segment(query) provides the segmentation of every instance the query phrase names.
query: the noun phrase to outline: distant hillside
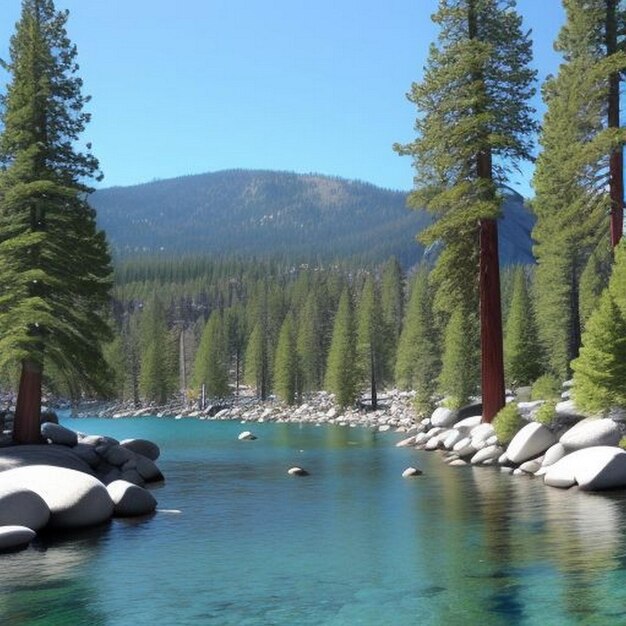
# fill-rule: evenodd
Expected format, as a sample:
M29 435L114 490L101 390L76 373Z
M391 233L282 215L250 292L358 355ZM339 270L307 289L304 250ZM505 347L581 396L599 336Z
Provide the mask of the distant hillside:
M123 258L141 253L233 255L260 257L274 255L297 259L319 259L352 258L366 262L379 262L394 254L406 268L421 260L424 250L415 240L415 235L431 221L426 213L406 209L406 193L382 189L370 184L323 176L268 171L230 170L158 181L130 187L117 187L97 191L90 200L98 213L99 225L105 229L114 252ZM510 190L501 229L501 254L504 262L532 262L530 235L532 217L523 205L522 197Z

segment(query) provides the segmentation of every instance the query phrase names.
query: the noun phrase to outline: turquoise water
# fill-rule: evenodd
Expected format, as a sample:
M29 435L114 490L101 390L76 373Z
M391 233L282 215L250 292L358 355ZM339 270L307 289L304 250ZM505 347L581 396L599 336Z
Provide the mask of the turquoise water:
M151 518L132 522L116 520L104 528L53 538L44 536L24 552L0 556L0 623L12 626L103 625L267 625L542 624L626 624L626 494L594 495L548 489L538 480L505 476L490 468L450 468L435 454L393 447L399 436L352 428L259 424L137 418L130 420L64 419L65 425L90 433L153 439L163 447L159 463L167 483L155 492L161 510ZM419 464L425 475L415 479L401 479L401 471L410 464ZM288 477L286 470L297 463L312 473L304 478ZM260 437L252 442L238 442L237 434L248 427Z

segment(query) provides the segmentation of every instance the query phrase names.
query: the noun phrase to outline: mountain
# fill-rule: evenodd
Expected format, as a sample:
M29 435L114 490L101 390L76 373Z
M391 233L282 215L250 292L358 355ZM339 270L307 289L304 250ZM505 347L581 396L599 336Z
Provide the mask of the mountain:
M421 260L425 249L415 241L416 234L430 223L431 217L424 212L406 209L406 192L382 189L367 183L311 174L247 170L229 170L164 180L128 187L117 187L99 190L91 196L91 203L97 211L99 225L106 231L112 248L118 257L127 257L142 253L231 255L260 257L278 255L296 260L352 258L365 262L379 262L394 254L406 268ZM533 218L523 203L523 197L505 188L506 198L501 229L501 258L506 263L532 262L530 234Z

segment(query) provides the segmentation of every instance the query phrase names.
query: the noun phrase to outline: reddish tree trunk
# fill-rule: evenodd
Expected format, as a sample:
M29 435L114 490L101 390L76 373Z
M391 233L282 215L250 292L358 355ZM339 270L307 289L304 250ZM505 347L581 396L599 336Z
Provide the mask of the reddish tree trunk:
M490 423L505 403L501 306L499 269L497 221L493 219L483 219L480 223L480 274L479 278L481 357L481 379L483 412L481 421Z
M25 360L22 364L22 368L14 421L13 439L16 444L26 444L41 443L40 424L42 377L42 366L36 362Z
M623 171L623 151L621 147L610 154L609 171L609 179L611 206L610 219L610 231L611 243L614 248L622 238L623 226L624 188ZM609 76L608 115L608 128L620 128L620 76L618 71ZM609 0L607 4L606 23L606 47L607 55L613 54L618 50L617 31L617 0Z

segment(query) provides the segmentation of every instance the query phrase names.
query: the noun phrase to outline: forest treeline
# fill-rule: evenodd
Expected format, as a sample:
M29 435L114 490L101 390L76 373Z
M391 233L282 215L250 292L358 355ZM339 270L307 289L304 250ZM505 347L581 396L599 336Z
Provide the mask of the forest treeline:
M236 395L245 384L261 399L273 394L287 403L301 403L308 393L323 389L334 393L339 406L349 406L363 396L375 404L379 391L392 386L417 392L416 406L420 412L427 412L437 398L446 397L449 404L460 406L479 390L478 335L476 321L460 315L449 318L434 306L435 277L426 265L406 275L395 258L368 269L348 265L316 266L292 266L278 262L218 261L205 258L178 259L129 261L117 268L114 292L114 321L116 336L105 351L114 376L113 396L118 399L138 403L164 403L174 398L199 401L203 385L208 402ZM550 369L548 354L541 348L535 315L534 270L528 266L512 266L501 273L505 323L505 357L508 386L530 385ZM586 307L597 296L604 274L597 275L585 297Z

